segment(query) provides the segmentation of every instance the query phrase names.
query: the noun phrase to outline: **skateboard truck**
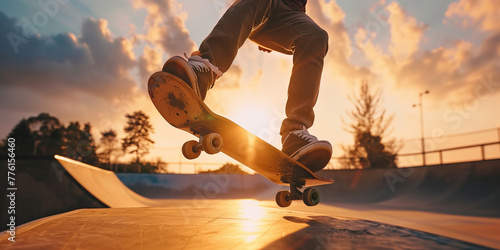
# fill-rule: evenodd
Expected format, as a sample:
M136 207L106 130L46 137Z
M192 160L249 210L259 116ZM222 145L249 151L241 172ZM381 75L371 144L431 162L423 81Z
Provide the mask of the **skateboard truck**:
M293 200L302 200L308 206L314 206L318 204L320 200L319 197L319 193L316 189L312 188L306 188L303 193L300 189L305 185L305 181L295 180L283 177L282 180L285 183L289 183L290 187L290 191L284 190L279 191L276 195L276 203L281 207L286 207L290 206Z
M200 135L199 141L191 140L184 143L182 147L182 153L184 157L191 160L196 158L200 156L202 150L209 154L215 154L221 151L223 144L223 139L219 134L215 133L209 133L205 135Z

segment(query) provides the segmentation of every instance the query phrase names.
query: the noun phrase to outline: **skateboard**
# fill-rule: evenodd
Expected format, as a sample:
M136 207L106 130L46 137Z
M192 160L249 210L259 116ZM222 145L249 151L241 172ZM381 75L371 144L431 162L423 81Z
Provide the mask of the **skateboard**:
M310 186L323 185L333 183L333 180L319 177L303 165L271 145L225 117L218 115L209 109L206 105L183 80L167 72L156 72L148 80L148 91L153 104L168 123L177 128L197 136L198 140L187 141L182 147L182 154L188 159L196 159L203 151L209 154L214 154L222 152L277 184L289 185L290 191L285 190L279 191L276 195L276 202L281 207L287 207L295 200L303 200L306 205L313 206L319 203L319 192ZM307 186L303 192L300 190Z

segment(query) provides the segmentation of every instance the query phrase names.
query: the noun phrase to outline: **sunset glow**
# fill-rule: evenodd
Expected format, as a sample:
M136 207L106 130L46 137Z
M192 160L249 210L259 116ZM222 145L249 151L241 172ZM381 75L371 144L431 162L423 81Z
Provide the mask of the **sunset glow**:
M244 95L241 101L234 104L229 111L227 116L236 123L240 125L252 133L257 135L261 134L262 136L265 132L264 130L269 128L271 120L270 119L271 116L270 107L266 107L265 104L261 103L257 100L258 101L253 101L248 98L248 96Z
M342 156L341 145L351 144L354 138L342 128L346 113L352 106L347 97L358 89L362 80L367 79L372 87L382 91L383 109L394 116L392 137L405 142L401 153L419 152L421 135L419 111L412 107L418 100L418 94L426 89L431 92L423 98L424 135L435 151L456 145L468 145L499 140L495 132L500 125L500 116L496 115L494 107L500 106L500 54L498 39L500 28L497 11L500 7L500 1L449 0L430 3L418 1L375 1L309 0L306 13L329 33L329 51L326 58L320 94L315 108L316 120L311 130L317 137L333 142L334 157ZM173 164L185 163L186 159L179 159L179 148L186 140L193 139L189 135L172 127L159 115L147 95L146 82L150 75L161 68L166 59L174 55L189 54L196 49L213 27L232 1L142 0L94 3L83 1L74 1L59 5L56 13L48 13L36 2L11 0L4 4L0 13L2 29L27 40L2 40L0 86L3 121L0 127L2 138L21 120L46 111L66 124L72 121L91 122L94 139L99 140L101 130L114 129L122 137L126 113L142 110L151 117L155 131L152 139L156 142L148 158L153 159L160 157ZM274 52L260 53L256 45L248 40L241 48L232 66L208 93L206 103L216 113L229 118L276 147L281 148L279 130L287 98L287 88L292 66L292 57ZM221 155L201 156L198 162L223 162L232 160ZM452 137L457 134L469 133L491 129L491 134L478 133L473 144L469 138ZM47 23L41 23L34 17L46 14ZM470 158L479 157L473 149ZM447 157L452 160L454 153L448 153ZM31 27L23 35L23 27ZM495 149L487 148L488 152L496 153Z

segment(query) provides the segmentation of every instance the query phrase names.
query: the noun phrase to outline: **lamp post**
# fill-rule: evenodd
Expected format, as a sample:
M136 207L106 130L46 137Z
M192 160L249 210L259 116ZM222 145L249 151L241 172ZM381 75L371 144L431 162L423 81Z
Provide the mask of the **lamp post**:
M414 104L413 107L417 107L416 106L420 107L420 112L421 130L421 142L422 154L423 166L426 166L425 151L424 131L423 113L422 102L422 97L424 94L428 94L430 93L429 90L425 90L427 91L421 92L419 94L419 104Z

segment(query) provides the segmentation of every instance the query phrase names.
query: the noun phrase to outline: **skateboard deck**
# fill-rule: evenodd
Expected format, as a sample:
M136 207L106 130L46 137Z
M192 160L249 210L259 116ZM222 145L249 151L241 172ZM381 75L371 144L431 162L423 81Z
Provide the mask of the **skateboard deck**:
M306 167L263 140L230 120L211 111L186 83L177 77L167 72L156 72L150 78L148 84L148 91L154 105L167 122L177 128L202 138L216 133L222 137L222 144L221 151L242 164L252 169L277 184L291 185L292 192L303 187L321 185L333 183L333 180L319 177Z

